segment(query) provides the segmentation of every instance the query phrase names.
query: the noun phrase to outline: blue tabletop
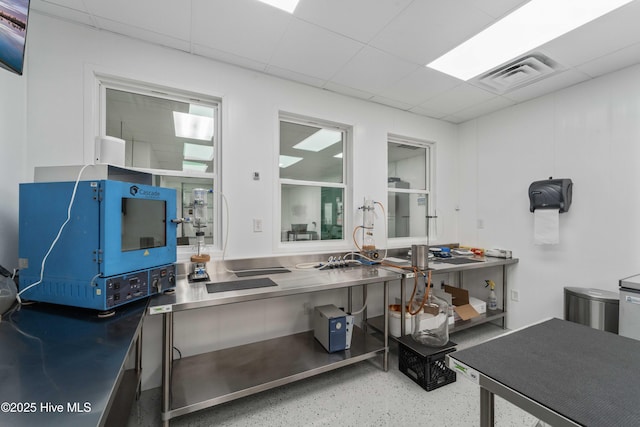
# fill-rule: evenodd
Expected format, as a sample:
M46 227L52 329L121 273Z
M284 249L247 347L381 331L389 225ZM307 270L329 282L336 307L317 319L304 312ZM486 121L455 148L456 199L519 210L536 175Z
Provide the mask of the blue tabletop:
M42 425L89 426L102 425L106 419L106 413L131 346L139 332L147 300L132 303L118 308L115 315L109 318L98 318L95 311L41 303L22 307L3 316L0 326L0 426L38 426Z

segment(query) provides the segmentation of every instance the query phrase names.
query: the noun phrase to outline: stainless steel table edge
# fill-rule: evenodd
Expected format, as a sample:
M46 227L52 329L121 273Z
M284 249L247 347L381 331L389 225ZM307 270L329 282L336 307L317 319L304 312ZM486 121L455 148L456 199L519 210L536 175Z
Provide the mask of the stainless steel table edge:
M257 288L208 294L206 290L206 283L202 282L190 284L185 278L178 279L176 294L170 295L155 295L150 299L149 308L149 315L162 314L167 311L175 312L258 300L331 290L342 289L400 279L401 273L369 266L334 271L345 273L340 277L330 277L331 281L326 280L322 282L323 277L331 274L332 270L305 272L297 272L300 276L287 276L295 278L300 277L308 283L300 285L291 285L295 280L283 278L281 274L261 276L268 277L278 286ZM376 274L366 275L366 271L375 271ZM234 279L240 281L244 279ZM210 281L215 283L215 279Z

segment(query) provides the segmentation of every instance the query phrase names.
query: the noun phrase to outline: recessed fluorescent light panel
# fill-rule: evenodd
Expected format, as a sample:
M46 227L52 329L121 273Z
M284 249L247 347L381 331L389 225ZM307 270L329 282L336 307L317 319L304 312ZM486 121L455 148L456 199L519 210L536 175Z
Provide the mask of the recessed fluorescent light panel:
M335 131L327 129L320 129L320 130L311 135L299 143L293 146L293 148L309 151L318 152L334 144L342 141L342 133L339 131Z
M196 114L178 112L174 111L173 114L174 118L175 136L179 137L202 140L211 141L213 136L213 117L211 116L207 117Z
M286 168L302 160L304 158L300 157L297 157L284 155L280 155L279 158L279 167L282 168Z
M427 67L440 71L465 81L519 56L620 7L633 0L531 0L520 8L460 45L427 65Z
M267 4L285 11L292 14L294 11L299 1L300 0L258 0L263 3Z
M203 163L190 161L183 160L183 171L196 172L201 172L203 173L207 171L208 165Z
M214 150L213 146L202 145L189 143L184 143L183 154L184 159L189 160L212 161L214 156Z

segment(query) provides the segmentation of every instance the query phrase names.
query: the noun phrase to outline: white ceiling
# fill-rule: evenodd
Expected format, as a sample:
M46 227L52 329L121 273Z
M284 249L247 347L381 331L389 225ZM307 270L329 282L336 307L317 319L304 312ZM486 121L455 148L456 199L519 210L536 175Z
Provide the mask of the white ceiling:
M591 23L536 49L560 65L561 71L529 85L499 95L491 91L427 68L423 66L527 1L523 0L301 0L294 14L289 14L254 0L78 0L31 0L31 9L41 13L169 47L302 83L454 123L459 123L640 62L640 0L635 1Z

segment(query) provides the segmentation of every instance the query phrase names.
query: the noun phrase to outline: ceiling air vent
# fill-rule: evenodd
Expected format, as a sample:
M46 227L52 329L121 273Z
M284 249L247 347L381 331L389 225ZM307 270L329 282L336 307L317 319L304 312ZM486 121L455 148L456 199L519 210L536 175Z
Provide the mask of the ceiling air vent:
M514 89L522 87L547 77L559 71L562 68L556 62L540 53L527 55L499 68L490 71L472 80L475 85L499 94L505 93Z

